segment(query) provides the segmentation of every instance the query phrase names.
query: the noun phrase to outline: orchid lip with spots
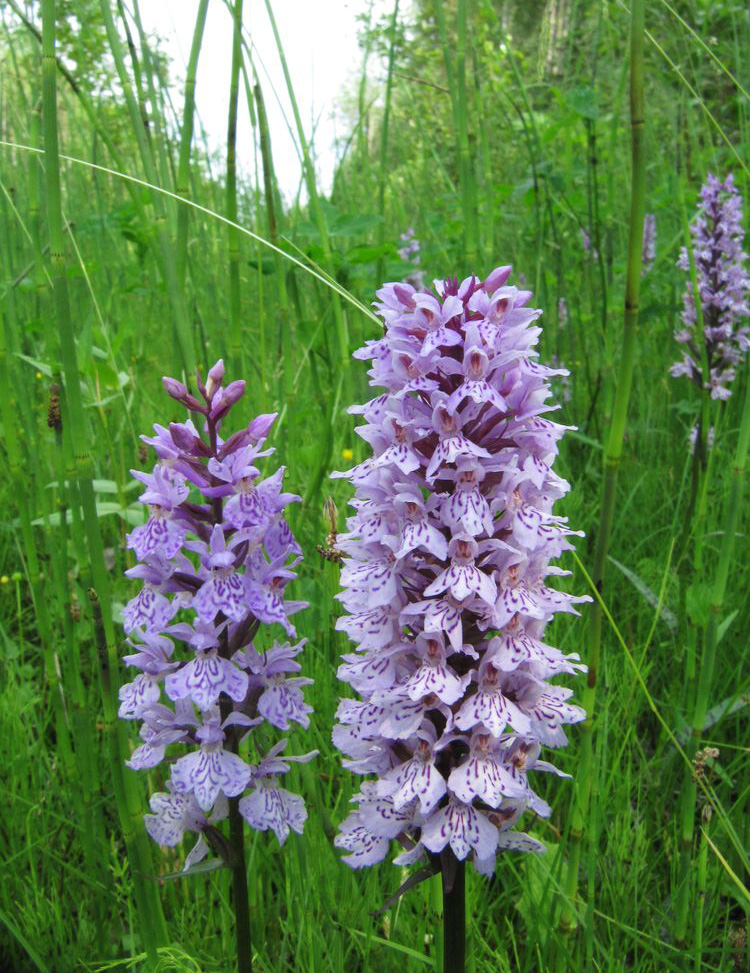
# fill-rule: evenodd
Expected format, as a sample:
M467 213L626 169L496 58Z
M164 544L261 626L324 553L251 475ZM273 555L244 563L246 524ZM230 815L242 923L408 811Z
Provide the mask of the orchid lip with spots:
M140 744L127 763L134 769L151 769L161 764L172 745L183 750L173 755L166 792L153 793L145 827L155 841L175 846L187 831L200 835L184 866L188 869L209 852L203 831L238 810L253 829L273 831L282 844L292 830L301 833L306 817L304 800L278 784L291 762L312 759L315 751L300 757L279 757L287 741L282 739L266 753L253 754L254 764L238 753L242 740L262 723L288 732L295 722L307 728L312 710L304 701L303 688L313 681L298 675L304 639L294 645L257 639L260 625L280 625L290 638L297 634L289 617L306 605L284 597L302 553L284 517L285 508L300 497L283 492L283 467L263 479L260 466L274 451L264 443L276 415L261 415L224 440L221 425L244 392L244 381L223 386L224 366L220 360L197 386L206 404L194 398L180 381L164 378L165 391L194 414L194 420L155 427L154 437L142 437L158 454L152 473L132 472L147 488L140 498L149 508L148 520L129 534L128 545L140 560L126 575L142 582L142 589L125 605L123 620L132 652L123 660L139 673L120 689L120 717L143 720ZM227 799L238 801L234 811Z
M515 828L525 810L547 816L551 809L533 790L529 775L556 768L538 759L542 746L559 747L566 742L563 726L583 720L585 713L568 699L573 691L551 680L585 670L577 654L567 654L544 642L544 629L556 612L576 612L576 604L586 600L548 587L549 576L566 574L549 563L571 547L572 529L551 508L570 486L551 469L566 427L549 419L549 377L567 372L536 363L539 311L527 306L531 295L508 283L511 267L505 266L480 279L434 281L434 293L418 292L408 284L387 284L377 293L386 336L367 343L354 357L371 361L370 384L386 391L351 411L365 420L356 432L372 447L372 455L344 474L354 484L353 515L336 543L347 556L341 573L343 614L336 624L356 646L344 655L338 674L358 697L341 700L332 739L344 755L343 765L366 778L335 841L354 868L384 860L394 837L407 849L394 860L399 865L451 851L457 859L470 858L482 874L493 871L498 853L509 849L541 851L543 844Z

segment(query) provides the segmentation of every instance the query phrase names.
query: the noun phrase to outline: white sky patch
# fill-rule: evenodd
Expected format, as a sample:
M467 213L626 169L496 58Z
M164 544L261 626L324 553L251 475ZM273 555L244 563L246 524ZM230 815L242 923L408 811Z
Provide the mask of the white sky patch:
M335 140L347 134L336 130L334 110L341 88L358 78L363 58L357 44L357 14L367 11L368 0L274 0L273 8L307 139L314 133L314 149L320 186L325 193L330 190L335 163ZM263 0L245 0L243 13L244 27L253 44L253 55L261 82L269 121L274 163L279 186L287 201L295 198L301 183L301 164L295 139L289 134L296 129L276 44ZM207 134L209 150L222 158L225 152L232 48L232 18L223 0L212 0L209 7L197 74L196 105L200 121ZM145 29L162 37L162 49L171 58L175 89L171 95L176 108L181 113L183 85L199 0L149 0L139 6ZM255 165L252 130L241 77L238 130L238 166L243 175L253 177Z

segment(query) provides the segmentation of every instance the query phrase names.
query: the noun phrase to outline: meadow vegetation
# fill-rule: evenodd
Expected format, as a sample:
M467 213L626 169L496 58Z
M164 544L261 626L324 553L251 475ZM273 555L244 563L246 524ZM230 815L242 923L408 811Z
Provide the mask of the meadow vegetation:
M118 688L125 680L121 610L134 593L125 535L144 519L130 470L147 468L140 434L185 413L162 393L162 375L188 376L223 357L229 377L248 380L234 417L279 412L273 440L290 489L303 497L288 516L306 556L289 596L311 603L298 617L314 719L293 735L294 753L319 749L315 763L295 765L289 775L310 809L305 831L280 849L272 833L248 832L246 844L257 970L338 973L439 969L440 900L434 877L373 918L409 873L388 863L356 873L342 863L332 840L359 782L342 765L329 736L342 686L335 674L348 640L336 630L340 565L317 552L331 529L323 505L332 496L342 531L350 485L328 477L367 456L346 406L370 399L365 366L350 353L383 331L370 306L383 281L486 274L503 263L543 310L540 360L567 366L571 378L554 380L560 421L575 427L563 440L557 470L573 487L556 509L587 535L563 561L566 590L589 594L593 575L602 599L552 623L546 640L589 661L597 638L597 686L576 691L594 718L572 729L555 762L575 779L537 782L553 813L528 827L549 849L541 856L505 852L493 878L467 874L471 973L714 971L750 970L750 779L747 514L741 492L750 423L747 362L740 362L726 402L707 397L687 378L670 376L690 271L677 267L707 174L729 175L750 206L750 16L736 0L655 0L646 6L643 77L645 211L655 217L654 253L640 274L639 312L624 329L631 208L630 5L618 0L396 0L383 18L362 13L360 80L341 96L346 125L330 194L318 189L313 136L300 119L292 86L271 93L252 59L252 20L242 27L242 0L212 3L235 27L227 152L209 153L194 105L195 87L211 68L199 51L208 0L200 0L187 77L179 77L141 21L137 0L8 0L0 8L0 490L4 512L0 543L0 970L16 971L142 970L223 971L234 968L230 870L212 867L181 877L184 849L164 850L148 840L142 821L150 793L163 787L163 768L136 775L122 765L139 741L133 725L116 719ZM264 102L277 95L286 106L303 166L299 192L285 199L278 188ZM253 125L255 155L236 166L236 115ZM41 54L42 7L57 18L57 48ZM280 17L278 58L284 58L282 4L267 0L252 15ZM50 104L55 104L61 160L50 158ZM623 403L623 360L632 362L632 390Z

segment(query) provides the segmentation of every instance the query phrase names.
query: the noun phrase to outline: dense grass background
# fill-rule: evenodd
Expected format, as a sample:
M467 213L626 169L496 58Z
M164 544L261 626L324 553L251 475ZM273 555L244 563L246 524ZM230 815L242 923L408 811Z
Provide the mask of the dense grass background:
M145 969L142 903L158 893L164 910L160 970L223 971L233 968L233 928L226 872L155 882L179 869L184 856L144 845L140 817L163 775L122 772L121 757L136 741L132 728L111 721L112 698L123 680L118 611L133 592L123 537L140 516L128 470L146 463L137 435L180 415L161 390L161 376L222 358L250 383L242 417L278 409L276 444L291 486L304 496L292 523L307 555L293 595L311 603L299 620L316 719L294 745L322 751L314 765L293 771L311 809L307 829L280 852L273 836L247 835L258 969L333 973L435 968L436 888L425 883L380 919L369 916L406 876L388 864L356 874L340 863L330 840L357 782L341 768L328 738L338 696L335 668L346 643L333 630L338 568L316 553L326 534L322 502L333 495L343 523L347 489L327 475L366 455L344 407L369 397L364 366L348 355L379 328L366 309L383 279L402 279L417 268L398 258L399 233L413 225L427 277L478 272L511 262L545 311L542 356L564 362L573 373L561 420L576 426L563 443L559 470L574 486L561 511L588 534L578 553L589 573L600 512L603 448L611 420L621 349L629 199L628 10L624 3L587 0L420 0L395 6L382 21L362 16L362 80L343 97L349 123L329 199L319 196L310 145L292 107L293 90L280 91L305 164L304 189L293 203L278 195L263 102L246 33L235 35L237 111L254 126L256 154L242 162L255 178L237 180L231 148L221 158L207 156L199 125L192 134L191 86L176 82L155 40L141 31L137 1L58 0L58 119L62 154L102 167L62 162L65 262L85 422L70 436L69 395L51 281L42 141L39 3L0 4L0 400L3 524L0 536L0 969L54 971ZM657 216L656 264L643 278L637 358L604 595L613 622L605 621L591 789L572 933L559 927L574 784L556 779L539 785L554 814L530 827L550 848L544 858L506 856L492 881L470 874L469 895L472 973L574 969L617 971L748 970L749 820L748 517L739 520L704 733L694 744L719 748L698 789L696 839L680 865L680 797L690 773L691 667L703 644L708 591L717 569L748 373L741 368L730 402L712 411L717 439L698 505L691 513L687 435L701 408L694 387L668 376L686 276L674 265L705 174L733 172L748 199L749 11L731 0L647 4L646 88L647 210ZM586 617L556 622L549 640L587 657ZM581 734L576 726L557 764L576 775ZM86 477L93 477L97 517L85 519ZM684 938L676 915L683 889L689 921ZM585 576L568 557L576 591L586 591ZM61 395L63 428L56 427L55 402ZM277 243L279 255L243 230ZM86 592L95 585L101 610Z

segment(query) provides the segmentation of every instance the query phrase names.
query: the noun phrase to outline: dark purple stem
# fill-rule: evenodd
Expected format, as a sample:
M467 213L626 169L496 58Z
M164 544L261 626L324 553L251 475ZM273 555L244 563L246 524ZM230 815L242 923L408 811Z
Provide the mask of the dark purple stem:
M232 895L235 923L237 962L238 973L252 973L252 944L250 914L244 841L244 824L239 809L240 796L228 798L229 810L229 836L232 853ZM218 497L213 499L211 506L213 523L221 525L223 519L223 500ZM209 416L207 424L212 456L217 456L217 431L216 424ZM230 727L226 730L228 747L233 753L237 753L239 748L239 735L235 727ZM229 658L230 652L227 627L220 636L220 655L224 658ZM225 696L220 699L220 710L223 723L232 711L231 701Z
M233 853L232 877L233 891L233 903L235 918L237 961L238 973L253 973L250 915L244 843L244 829L243 820L238 807L240 798L229 798L229 811L230 841Z
M452 852L448 852L453 862L443 860L442 877L443 900L444 951L443 973L465 973L466 937L465 872L465 863L456 859Z

